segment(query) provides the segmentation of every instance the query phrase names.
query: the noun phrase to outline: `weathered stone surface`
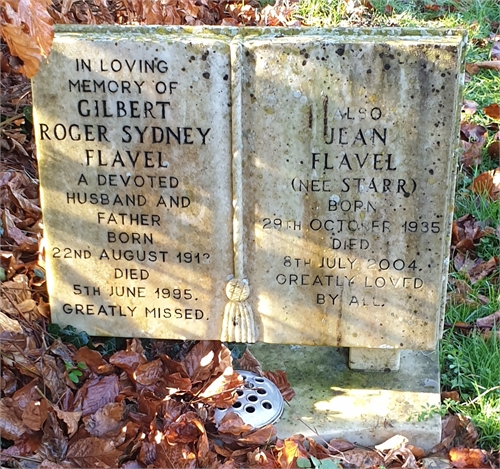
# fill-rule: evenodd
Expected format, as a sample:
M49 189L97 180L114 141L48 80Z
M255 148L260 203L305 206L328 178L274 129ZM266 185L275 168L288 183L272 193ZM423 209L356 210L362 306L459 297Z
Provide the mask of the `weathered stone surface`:
M248 276L257 341L390 349L433 349L440 334L452 199L458 87L463 35L431 31L192 28L88 28L62 27L57 34L50 60L34 80L34 99L49 290L54 321L100 335L193 339L220 339L227 298L223 290L232 273L241 281ZM250 308L232 308L235 323ZM239 59L243 72L242 87L235 86ZM242 155L243 173L232 159L232 153ZM233 232L233 224L244 230L240 244ZM244 50L237 61L234 56L235 42ZM243 186L242 194L231 192L235 181ZM241 116L242 127L234 130L235 116Z
M351 370L377 371L398 371L400 367L400 357L401 353L399 350L389 349L357 348L350 348L349 351L348 363Z
M263 342L396 349L434 349L440 332L447 260L454 177L458 95L463 42L461 33L435 37L412 34L393 37L385 33L326 34L248 39L244 44L246 60L243 82L244 164L244 211L246 234L246 271L252 291L251 301L260 330L259 340Z
M441 419L437 412L429 418L421 419L423 413L431 408L437 409L440 404L439 373L438 354L419 351L401 351L401 366L399 372L372 372L352 371L347 368L347 350L329 347L292 346L259 344L250 347L251 351L261 363L264 370L282 369L286 371L288 380L296 395L285 408L284 414L276 425L279 438L285 438L297 433L327 441L332 438L341 438L366 446L379 444L391 437L399 434L406 436L411 444L429 450L439 442L441 437Z
M181 34L164 35L157 29L70 29L57 33L49 63L43 65L33 84L41 192L45 228L48 281L53 321L62 325L71 325L90 334L185 339L219 339L222 313L225 304L224 289L227 278L232 272L231 197L229 44L212 36L203 38Z

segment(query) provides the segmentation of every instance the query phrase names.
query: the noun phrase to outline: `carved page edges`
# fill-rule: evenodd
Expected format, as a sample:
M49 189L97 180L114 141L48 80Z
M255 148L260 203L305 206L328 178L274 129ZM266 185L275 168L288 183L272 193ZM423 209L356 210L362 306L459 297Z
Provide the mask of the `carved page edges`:
M231 64L231 100L232 104L231 121L232 169L233 203L233 228L234 264L235 278L229 281L226 287L226 294L229 300L225 307L221 337L222 341L254 343L256 339L256 333L255 322L252 309L246 301L250 293L250 289L244 274L244 251L243 226L242 151L243 146L241 117L242 109L242 82L243 56L241 38L237 36L230 42Z

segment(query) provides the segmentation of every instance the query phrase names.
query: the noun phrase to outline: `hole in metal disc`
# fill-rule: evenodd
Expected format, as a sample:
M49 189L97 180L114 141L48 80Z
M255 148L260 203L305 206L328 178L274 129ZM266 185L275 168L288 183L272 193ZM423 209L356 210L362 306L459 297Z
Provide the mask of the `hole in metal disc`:
M228 409L224 408L220 408L218 407L217 409L222 412L224 412Z
M256 390L258 394L265 395L267 394L267 391L263 388L257 388Z
M235 402L232 406L234 408L240 408L242 405L243 404L239 401Z
M241 390L237 390L236 392L238 396L241 396L245 393Z
M248 401L253 402L257 402L258 400L258 396L254 395L250 395L247 397Z
M256 380L255 381L259 383L264 383L264 379L259 377L258 377L254 379Z
M246 413L247 412L250 413L254 413L256 409L255 408L255 407L250 405L245 408Z
M263 401L265 402L262 402L262 407L267 410L268 410L272 409L272 405L271 402L267 401Z

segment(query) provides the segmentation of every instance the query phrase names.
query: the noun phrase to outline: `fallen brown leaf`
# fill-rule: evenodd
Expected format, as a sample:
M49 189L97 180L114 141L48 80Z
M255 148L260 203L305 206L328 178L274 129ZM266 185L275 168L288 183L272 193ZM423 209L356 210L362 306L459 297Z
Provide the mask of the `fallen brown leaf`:
M336 439L332 439L329 441L329 445L328 447L333 454L337 453L341 453L355 448L355 445L348 441L343 439L337 438Z
M344 452L343 455L344 459L347 464L349 464L358 469L370 469L374 467L382 466L384 463L383 459L377 452L369 450L361 449L355 449Z
M500 60L500 41L495 41L497 42L494 42L492 47L490 51L490 55L492 60Z
M48 410L48 405L45 399L35 400L30 401L23 411L22 418L23 424L30 429L34 431L39 431L42 427L44 423L47 418Z
M494 60L490 61L486 61L482 62L470 63L466 64L466 70L469 74L474 75L478 73L480 69L487 69L499 71L500 69L500 60Z
M111 375L98 378L88 379L78 391L75 397L75 406L82 406L77 409L82 411L82 415L85 416L94 413L103 406L109 403L114 402L119 392L118 379L117 375Z
M94 413L84 417L83 420L86 429L90 435L98 437L109 438L114 438L120 433L124 423L122 422L123 412L123 404L113 402L107 404L99 409Z
M50 355L46 354L41 357L39 364L39 368L42 376L44 384L49 390L52 398L51 401L58 402L60 398L62 398L66 392L67 388L67 377L64 365L60 359L58 360Z
M461 400L458 392L456 391L445 391L441 392L441 400L443 401L446 399L451 399L457 402L461 402L459 401Z
M104 374L109 374L115 371L115 367L105 361L102 357L100 353L94 350L90 350L88 347L84 346L76 351L73 360L76 362L82 362L94 373L99 375Z
M147 362L142 346L137 347L135 339L128 344L126 351L118 351L111 356L109 360L110 363L115 366L126 371L129 375L133 375L136 369L139 365Z
M25 235L22 230L17 227L16 225L20 220L16 217L12 215L8 208L6 208L1 211L2 213L2 219L4 230L4 239L11 239L18 245L17 249L20 251L24 251L33 253L38 250L38 240L33 237Z
M472 422L465 417L454 414L447 414L442 420L441 441L427 453L431 454L442 453L445 451L448 455L448 451L453 447L459 445L474 447L478 438L478 434Z
M500 106L496 103L494 103L489 106L483 108L484 113L489 117L495 120L500 120Z
M476 325L481 328L493 328L496 324L500 325L500 310L494 313L482 318L477 319L476 321Z
M251 467L266 469L273 469L279 467L277 462L273 454L269 450L265 451L260 448L256 448L255 450L248 453L247 454L248 465Z
M422 448L409 444L408 443L407 447L412 453L415 457L415 458L420 459L424 456L425 452Z
M456 447L449 450L449 458L453 468L490 468L488 453L484 450L472 448Z
M489 145L488 150L487 150L490 157L495 158L500 158L500 132L497 132L493 137L493 142ZM499 162L500 164L500 159Z
M483 261L469 269L468 268L467 274L472 284L473 284L483 279L489 275L497 269L498 265L498 256L494 256L485 262Z
M87 437L79 440L69 446L65 459L75 467L81 468L100 467L104 467L114 468L119 466L118 458L123 454L115 448L114 443L110 440L94 437Z
M182 362L183 366L187 373L193 384L205 381L212 375L212 372L216 373L215 368L218 366L224 345L220 342L214 341L199 341L189 352Z
M170 424L165 433L166 440L171 445L182 443L191 443L197 440L204 430L200 420L195 412L187 412L179 416L179 417L176 421Z
M161 359L157 359L152 361L141 364L138 365L134 373L136 382L143 386L148 386L153 384L162 379L165 373L163 368L163 364Z
M265 371L263 376L271 381L277 386L285 401L290 402L295 396L295 392L288 381L287 377L286 372L281 370L274 371L276 372L270 371Z
M463 115L464 114L467 116L471 116L476 112L478 107L478 103L472 100L466 100L464 99L461 110Z
M11 318L5 314L0 310L0 334L6 333L17 334L22 334L23 330L21 326L17 320Z
M465 238L461 240L455 245L455 249L465 254L465 253L470 252L474 252L476 247L474 243L474 240L470 238Z
M42 458L46 458L52 460L60 461L65 458L68 446L68 438L66 433L62 429L57 418L56 417L53 411L49 412L43 428L43 433L42 442L39 453Z
M497 200L500 196L500 168L496 168L496 169L485 172L477 176L473 181L472 186L472 190L475 194L482 195L486 195L489 199L493 200Z
M207 404L213 405L217 407L225 408L234 403L237 398L236 389L240 388L245 383L241 375L240 375L229 366L222 374L212 381L207 381L204 387L197 395L197 399Z
M296 467L296 462L298 458L308 458L309 455L304 445L305 438L301 435L293 435L293 436L282 441L280 439L276 444L276 448L278 452L277 460L282 468L287 468Z
M253 355L247 347L242 356L238 362L238 368L242 370L251 372L263 377L263 372L259 361Z
M17 378L13 371L3 365L1 372L0 384L0 388L5 397L12 397L13 393L17 390Z
M11 446L5 449L2 449L1 456L3 460L9 457L19 458L21 459L27 456L29 456L35 453L39 450L41 443L42 437L41 432L38 432L34 434L25 434L19 439Z
M40 48L36 43L35 39L25 33L23 26L10 24L2 24L2 36L7 44L12 55L18 57L22 60L23 64L17 68L18 72L23 74L29 78L32 78L38 71L41 60Z
M178 469L195 469L197 466L196 454L191 449L190 445L186 444L177 444L173 445L168 443L164 438L156 446L156 457L150 467L161 468L168 468L172 467Z
M66 424L68 432L68 436L71 437L75 434L78 429L78 425L83 412L77 411L72 412L68 411L63 411L58 407L54 405L53 408L58 418Z
M28 431L28 429L17 415L13 407L13 400L10 398L2 398L0 401L0 414L2 417L0 420L0 434L3 439L14 441L19 439L22 435Z
M168 399L163 401L158 409L158 416L163 418L163 423L165 427L166 427L176 420L185 410L186 406L181 402L179 402L173 399Z
M184 391L190 391L192 387L191 379L187 375L186 371L181 363L175 361L166 355L162 355L161 358L166 372L163 378L166 386L170 388L177 389Z
M238 439L238 443L242 444L251 445L255 445L260 446L268 444L273 441L276 436L277 432L275 425L268 425L263 427L244 435Z
M225 433L230 434L236 436L249 432L253 426L245 424L239 415L234 412L227 412L224 416L220 421L218 425L218 431L221 433Z
M461 156L461 164L467 169L474 165L480 165L482 149L486 143L487 129L483 126L476 124L462 122L460 128L460 134L461 142L464 152Z
M309 450L308 450L310 455L316 457L317 459L321 459L330 458L331 454L328 448L317 442L312 438L306 438L307 442L309 446Z

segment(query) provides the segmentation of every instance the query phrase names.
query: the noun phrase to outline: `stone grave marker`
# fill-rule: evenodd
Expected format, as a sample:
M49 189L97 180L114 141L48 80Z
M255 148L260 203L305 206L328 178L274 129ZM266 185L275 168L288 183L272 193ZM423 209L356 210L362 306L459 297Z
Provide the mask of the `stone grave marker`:
M66 27L59 27L50 58L33 81L35 123L46 240L47 275L53 321L100 335L263 342L252 350L265 365L286 368L298 396L294 411L277 426L283 433L293 433L298 420L311 423L324 436L349 436L365 445L402 430L417 438L413 442L429 449L439 438L439 418L424 423L405 424L409 415L426 405L439 404L439 377L435 354L410 351L434 351L442 329L456 159L460 79L465 39L462 32L390 29L386 30L168 27ZM404 350L400 373L355 373L351 369L400 370L400 350ZM349 347L349 359L344 352L332 347Z
M246 59L243 79L244 165L244 209L247 259L245 263L262 342L390 349L434 349L441 331L454 182L459 70L462 36L386 35L361 31L350 35L309 35L248 39L244 45Z
M80 29L69 27L57 34L49 62L42 67L33 84L38 152L52 320L62 325L71 325L95 335L131 336L182 339L219 338L225 299L223 293L227 278L232 272L230 107L230 59L228 41L213 36L200 38L184 34L159 34L156 30L132 29Z

